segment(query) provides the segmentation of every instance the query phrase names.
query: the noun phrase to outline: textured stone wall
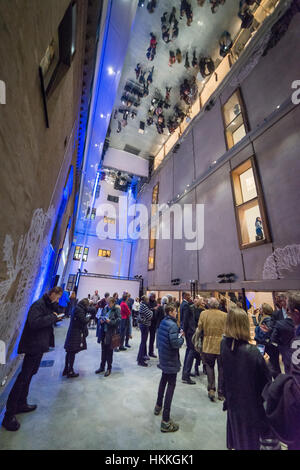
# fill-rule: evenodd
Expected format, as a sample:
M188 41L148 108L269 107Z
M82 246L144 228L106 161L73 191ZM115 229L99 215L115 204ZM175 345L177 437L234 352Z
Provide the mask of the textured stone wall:
M48 1L32 0L0 0L0 79L6 81L6 104L0 106L0 268L0 339L7 344L6 366L0 366L0 381L14 372L17 361L15 354L18 340L29 306L41 286L41 280L47 268L47 261L51 253L49 246L70 165L76 165L76 144L81 91L86 22L87 2L83 0L77 0L78 9L77 22L76 51L71 65L48 100L49 128L46 127L38 68L41 60L59 25L70 2L69 0L52 0ZM66 207L58 235L58 248L62 245L67 223L73 211L74 193Z

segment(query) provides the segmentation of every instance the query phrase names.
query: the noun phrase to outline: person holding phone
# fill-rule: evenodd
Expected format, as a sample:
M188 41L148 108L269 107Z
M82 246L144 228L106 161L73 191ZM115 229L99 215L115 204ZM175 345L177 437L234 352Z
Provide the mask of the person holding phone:
M62 375L68 378L75 378L79 376L79 374L74 372L73 368L75 359L75 355L79 352L87 349L87 345L86 338L88 335L88 328L87 326L90 320L90 315L88 311L90 305L89 300L86 298L80 301L72 314L70 323L66 338L64 347L66 351L65 366L64 370Z
M98 339L98 343L102 343L102 350L100 367L94 372L97 374L104 372L106 377L110 375L111 373L113 358L113 345L112 347L113 336L117 334L118 327L121 321L121 317L120 308L116 303L115 299L112 296L108 301L107 311L103 313L99 320L100 324ZM105 370L105 366L107 363L107 368L106 373Z
M21 371L16 380L9 395L6 406L6 412L2 424L3 427L9 431L16 431L20 428L20 424L14 416L19 413L25 413L34 411L38 405L28 405L27 398L31 381L33 377L38 371L44 353L49 351L49 347L54 347L54 333L53 326L64 317L64 313L59 315L56 311L59 299L63 293L63 288L56 286L43 295L42 298L33 303L29 310L18 348L18 354L25 354Z

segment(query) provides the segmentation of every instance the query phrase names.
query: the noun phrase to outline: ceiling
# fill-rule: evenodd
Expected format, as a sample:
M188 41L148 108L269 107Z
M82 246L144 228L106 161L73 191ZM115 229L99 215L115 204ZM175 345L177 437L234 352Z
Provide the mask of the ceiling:
M188 71L184 65L186 52L189 51L189 61L192 62L194 49L198 58L202 55L212 57L216 63L220 58L218 41L225 29L234 37L240 29L241 21L237 16L239 5L239 0L227 0L224 5L220 5L218 11L213 15L211 11L211 4L206 0L203 7L199 6L197 0L190 0L193 12L193 22L189 28L185 16L180 21L180 0L158 0L154 13L150 14L146 7L149 0L145 0L144 7L138 7L131 32L126 57L122 71L111 120L109 142L109 146L123 151L126 145L136 148L139 156L146 158L156 155L170 134L166 126L163 134L158 134L155 124L147 126L147 114L153 97L160 92L164 99L166 86L171 87L170 101L171 107L164 111L165 123L174 113L173 108L178 102L184 110L186 106L180 98L179 89L184 79L197 76L198 71L191 67ZM153 82L149 88L149 94L146 98L142 98L140 106L128 108L121 103L125 85L130 80L136 83L135 69L138 62L142 66L142 70L147 71L145 78L154 65ZM164 12L168 12L167 19L175 5L176 9L176 18L179 23L179 36L167 45L162 39L161 26L161 18ZM121 128L121 132L117 133L118 121L122 121L122 114L117 111L117 118L114 119L115 111L120 109L129 109L137 113L135 119L128 118L127 126ZM148 61L146 55L150 40L150 31L155 34L158 42L154 61ZM183 59L180 64L176 62L171 68L168 64L170 51L176 52L177 47L181 50ZM139 133L140 121L145 122L145 130L144 134Z

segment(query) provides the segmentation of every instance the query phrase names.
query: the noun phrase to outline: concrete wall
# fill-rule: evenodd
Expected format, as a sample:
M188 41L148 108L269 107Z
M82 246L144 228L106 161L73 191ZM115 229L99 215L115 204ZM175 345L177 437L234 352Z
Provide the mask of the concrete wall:
M85 246L89 248L88 260L81 265L81 262L73 260L74 250L75 252L75 245L72 246L71 251L71 263L67 273L71 274L77 274L78 268L85 269L90 273L110 275L113 276L129 276L129 267L131 252L131 244L132 243L120 240L101 240L93 236L88 236L86 240ZM98 249L111 250L111 257L109 258L98 257ZM84 238L77 234L74 239L75 244L83 246ZM67 282L68 278L66 275L65 282Z
M0 155L1 165L0 180L1 220L0 243L1 254L0 267L0 338L5 341L7 350L6 358L7 365L1 368L0 379L12 373L16 365L16 349L19 337L29 306L43 284L50 262L57 253L51 253L50 243L62 197L62 193L70 166L74 165L74 185L75 183L76 150L78 126L78 113L80 105L87 10L87 2L78 0L76 51L72 63L48 100L49 128L46 127L38 68L48 46L55 34L71 0L51 0L51 2L42 2L38 0L22 1L13 0L9 2L0 0L0 47L1 79L5 81L7 93L6 105L0 105ZM66 228L73 211L74 193L72 194L57 229L55 250L63 245Z
M144 189L138 202L149 203L154 183L159 182L159 203L167 202L187 189L187 194L180 200L180 204L196 202L205 205L204 246L201 250L192 252L186 251L182 240L157 240L156 253L156 267L154 271L147 272L148 240L139 240L134 247L130 274L142 274L145 278L145 285L152 289L166 289L171 287L171 278L181 278L181 288L188 288L190 280L198 279L203 290L250 287L256 290L275 290L283 286L278 280L270 280L267 284L263 278L264 263L275 249L295 244L300 254L300 189L299 185L300 163L299 155L300 141L300 107L290 105L277 109L292 93L291 84L300 74L300 64L298 58L298 33L300 26L300 14L293 18L288 31L274 49L270 49L266 57L262 57L256 66L240 85L250 125L252 132L230 152L226 152L221 106L236 89L229 84L224 90L212 109L204 113L192 126L176 154L168 155L154 175L148 187ZM239 247L230 174L231 169L244 161L255 154L265 201L272 242L242 250ZM300 266L295 266L284 272L285 287L295 288L300 282ZM237 274L237 282L230 286L217 284L217 275L230 272ZM192 191L186 187L210 170L209 174ZM211 170L212 162L221 157L224 161ZM264 120L268 121L272 113L272 121L264 126Z

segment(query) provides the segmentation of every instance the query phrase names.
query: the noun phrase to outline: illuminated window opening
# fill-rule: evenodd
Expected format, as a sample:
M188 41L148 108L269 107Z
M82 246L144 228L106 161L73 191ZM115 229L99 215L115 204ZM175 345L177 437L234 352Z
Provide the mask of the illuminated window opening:
M231 172L236 218L240 247L244 248L254 244L258 244L271 241L270 239L265 208L263 200L263 196L256 169L254 158L252 157L240 165Z

